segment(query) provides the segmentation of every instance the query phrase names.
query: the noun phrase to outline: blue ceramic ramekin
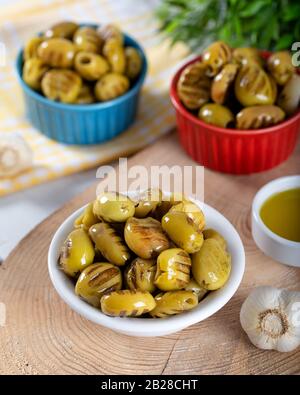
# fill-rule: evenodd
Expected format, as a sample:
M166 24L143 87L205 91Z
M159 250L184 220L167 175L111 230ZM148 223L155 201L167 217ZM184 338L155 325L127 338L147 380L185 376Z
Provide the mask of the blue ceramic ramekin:
M31 89L22 79L23 51L19 52L16 63L17 73L24 95L26 114L32 125L42 133L50 138L66 144L95 144L107 141L124 131L134 122L137 111L139 96L147 71L147 61L144 52L138 43L128 35L124 34L125 42L125 46L131 46L138 49L143 59L143 66L140 75L131 87L130 90L123 95L113 100L101 103L83 105L65 104L49 100L37 92Z

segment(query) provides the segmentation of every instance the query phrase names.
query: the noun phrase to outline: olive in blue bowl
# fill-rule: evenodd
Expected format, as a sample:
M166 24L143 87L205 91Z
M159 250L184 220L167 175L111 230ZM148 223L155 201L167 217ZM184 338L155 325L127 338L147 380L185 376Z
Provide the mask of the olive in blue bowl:
M139 43L127 34L120 32L112 25L99 26L91 24L83 24L79 26L72 22L61 22L34 38L19 52L16 62L17 75L23 92L27 117L33 126L49 138L68 144L97 144L110 140L124 131L134 122L137 111L140 93L147 71L147 62L145 54ZM133 54L138 58L136 63ZM59 48L63 48L60 54Z

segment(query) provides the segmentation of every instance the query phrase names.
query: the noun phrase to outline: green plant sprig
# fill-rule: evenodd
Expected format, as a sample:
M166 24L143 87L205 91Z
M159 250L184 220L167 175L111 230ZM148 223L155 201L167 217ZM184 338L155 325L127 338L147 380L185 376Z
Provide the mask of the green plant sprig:
M250 46L270 50L290 49L293 42L300 41L300 0L182 0L162 0L156 11L160 25L160 29L174 43L181 41L185 43L194 51L201 51L212 42L218 40L223 40L233 47Z

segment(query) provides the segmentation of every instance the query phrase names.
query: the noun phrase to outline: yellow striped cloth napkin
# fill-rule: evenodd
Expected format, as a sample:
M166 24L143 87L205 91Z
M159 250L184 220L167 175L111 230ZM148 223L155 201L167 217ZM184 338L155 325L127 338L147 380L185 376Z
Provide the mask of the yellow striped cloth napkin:
M2 7L0 15L0 43L4 43L6 50L5 64L0 67L0 133L18 133L24 137L31 147L34 153L34 164L33 168L13 178L0 180L0 196L47 181L106 163L121 156L127 156L140 149L168 131L175 123L173 111L169 99L169 86L171 78L180 62L188 53L182 45L170 48L167 42L163 42L157 33L157 27L150 1L122 0L28 0L20 1L13 5ZM32 127L24 117L22 94L16 78L14 67L15 59L18 51L30 37L54 23L66 19L80 22L115 23L124 31L136 38L145 49L149 63L149 70L141 99L140 108L137 120L131 128L116 138L106 143L95 146L69 146L60 144L45 137Z

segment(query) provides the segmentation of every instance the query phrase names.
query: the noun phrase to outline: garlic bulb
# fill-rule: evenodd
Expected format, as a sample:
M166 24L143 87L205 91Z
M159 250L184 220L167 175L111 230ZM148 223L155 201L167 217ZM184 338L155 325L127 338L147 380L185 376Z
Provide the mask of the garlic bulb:
M32 151L28 145L22 137L18 135L2 133L0 136L0 177L10 177L15 175L31 166L33 161L33 155Z
M248 297L243 304L240 313L240 320L242 327L247 334L251 342L258 348L271 350L272 349L283 352L292 351L300 345L300 292L295 292L266 286L255 288Z

